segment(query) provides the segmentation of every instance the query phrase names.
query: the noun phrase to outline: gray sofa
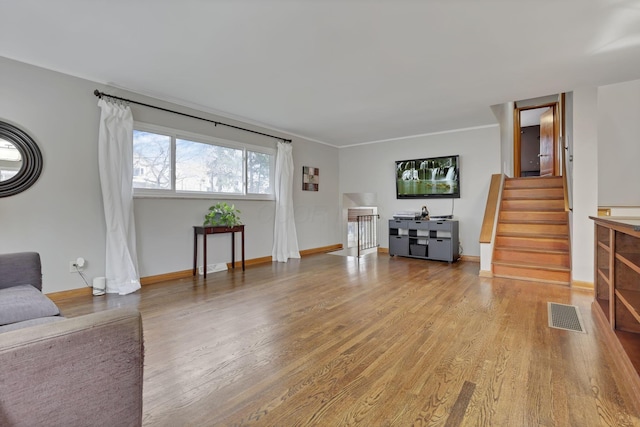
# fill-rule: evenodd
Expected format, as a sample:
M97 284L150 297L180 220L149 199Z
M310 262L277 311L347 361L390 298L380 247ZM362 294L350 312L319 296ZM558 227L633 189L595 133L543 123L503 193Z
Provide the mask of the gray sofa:
M62 320L58 307L48 298L41 293L42 283L41 263L39 254L34 252L24 252L20 253L0 254L0 332L4 332L38 324L49 323Z
M139 426L142 422L143 336L141 316L136 309L120 308L66 319L44 308L43 316L11 323L13 329L0 332L0 426ZM41 286L40 257L31 253L0 255L0 291L13 291L9 288L31 285L40 292ZM29 294L20 294L18 300L28 306ZM25 318L28 307L23 311L18 310L17 319Z

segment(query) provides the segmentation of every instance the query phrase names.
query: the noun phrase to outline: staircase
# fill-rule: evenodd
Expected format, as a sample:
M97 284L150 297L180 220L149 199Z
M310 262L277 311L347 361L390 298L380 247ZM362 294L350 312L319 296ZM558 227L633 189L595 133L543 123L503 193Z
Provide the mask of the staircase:
M571 278L570 243L568 214L565 210L563 182L562 177L532 177L528 178L506 178L502 193L493 253L493 276L569 285Z

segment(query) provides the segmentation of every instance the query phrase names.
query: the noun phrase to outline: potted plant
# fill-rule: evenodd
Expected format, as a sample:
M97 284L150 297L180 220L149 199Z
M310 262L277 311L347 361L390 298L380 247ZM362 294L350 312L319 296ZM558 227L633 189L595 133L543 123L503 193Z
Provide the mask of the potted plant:
M209 212L205 214L204 226L222 226L233 227L241 224L241 222L238 214L241 213L234 205L230 205L225 202L219 202L209 208Z

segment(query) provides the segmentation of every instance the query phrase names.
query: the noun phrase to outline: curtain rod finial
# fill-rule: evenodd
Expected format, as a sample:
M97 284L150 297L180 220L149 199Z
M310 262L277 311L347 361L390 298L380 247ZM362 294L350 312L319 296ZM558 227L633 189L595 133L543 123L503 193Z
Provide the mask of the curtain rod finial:
M94 95L97 97L101 98L102 96L102 95L97 89L95 90L94 91Z

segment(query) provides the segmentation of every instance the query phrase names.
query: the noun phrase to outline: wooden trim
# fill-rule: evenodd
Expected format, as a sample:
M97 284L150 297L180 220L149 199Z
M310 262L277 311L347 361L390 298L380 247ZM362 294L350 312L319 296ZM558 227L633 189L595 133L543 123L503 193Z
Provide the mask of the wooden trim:
M190 270L185 270L167 273L152 276L142 277L139 279L142 286L161 282L170 280L193 277L193 269L188 269Z
M380 247L379 246L377 251L378 253L387 254L389 253L389 248Z
M516 178L520 177L521 173L521 146L520 111L549 107L553 110L554 133L553 149L554 155L553 176L559 176L559 156L558 152L559 134L559 102L555 102L538 105L522 107L514 107L514 142L513 177Z
M563 159L562 164L563 188L564 198L564 204L565 212L569 212L570 211L569 200L569 193L567 175L566 164Z
M340 250L344 247L343 246L342 244L336 244L332 245L300 251L300 255L303 256L313 255L313 254L330 252L333 251Z
M272 258L271 256L267 256L267 257L256 258L248 260L245 260L245 267L248 266L261 264L268 263L272 262ZM242 263L241 261L237 261L235 262L236 268L240 268L242 267ZM233 268L231 263L227 263L227 268L229 269Z
M340 250L343 248L342 244L336 244L332 245L316 248L309 249L300 251L301 258L302 257L308 256L320 253L325 253L333 251ZM245 263L246 266L255 265L273 262L272 256L267 256L265 257L255 258L250 260L246 260ZM241 262L236 262L236 267L241 266ZM231 268L231 263L227 263L228 268Z
M561 165L561 173L563 177L564 198L565 210L567 213L571 208L569 204L569 193L566 160L566 153L565 146L567 138L566 137L566 118L565 101L566 94L563 92L560 97L559 112L560 119L561 141L559 136L558 141L561 146L559 154Z
M609 208L598 208L597 215L600 216L611 216L611 209Z
M189 269L150 276L141 277L140 282L142 286L153 284L166 281L193 277L193 270ZM78 296L82 296L92 294L92 287L79 288L46 294L54 302ZM324 253L342 249L342 243L328 246L300 251L301 256L307 256L319 253ZM257 258L249 260L245 260L245 266L254 265L272 262L272 256ZM242 267L241 261L238 261L235 268ZM226 263L229 270L232 266L231 263Z
M87 287L86 287L63 291L55 292L46 294L47 297L51 299L54 303L60 301L80 296L92 295L93 290L91 287Z
M481 243L490 243L492 240L493 232L498 205L498 200L503 182L504 174L493 174L491 177L491 181L486 203L484 216L479 241Z
M479 272L479 276L481 277L492 278L494 277L492 272L490 271L484 270L480 270Z
M573 280L571 282L571 287L574 288L588 290L594 290L594 284L593 282L589 282Z
M513 153L514 151L513 168L513 177L520 177L521 173L521 140L520 117L520 108L516 107L513 112L514 116L513 123L514 121L514 135L513 142L514 146Z
M553 172L553 176L560 176L560 165L561 155L558 150L559 146L559 122L560 124L559 115L560 114L559 107L559 103L557 102L552 106L553 118L554 139L553 144L554 159Z

